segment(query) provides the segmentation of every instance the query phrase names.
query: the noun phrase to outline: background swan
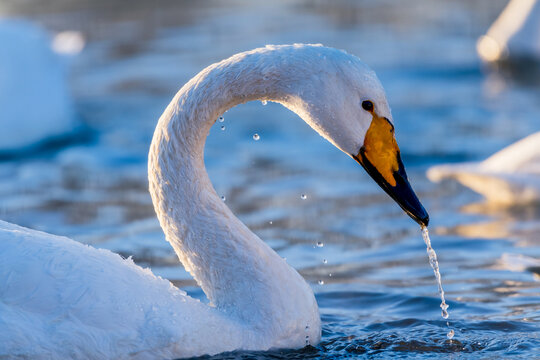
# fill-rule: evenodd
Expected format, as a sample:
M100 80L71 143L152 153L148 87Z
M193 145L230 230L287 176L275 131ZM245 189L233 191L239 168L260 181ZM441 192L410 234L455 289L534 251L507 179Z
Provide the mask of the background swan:
M464 185L485 196L488 200L499 203L508 204L533 202L540 201L540 132L536 132L501 150L482 162L475 162L439 165L430 168L427 173L428 178L433 181L438 182L446 178L455 179Z
M540 1L536 0L511 0L484 36L480 37L477 44L478 53L483 61L490 62L503 61L507 60L512 61L540 61Z
M72 99L68 88L66 63L57 52L52 49L52 38L41 28L27 21L0 19L0 153L11 153L40 143L46 140L63 136L73 132L77 125ZM65 52L65 41L56 41L56 48Z
M23 228L4 222L0 223L0 355L17 355L30 357L121 358L174 358L216 353L238 349L259 350L274 348L297 348L320 341L321 328L317 305L311 289L300 275L235 217L213 189L204 167L203 154L206 135L218 116L234 105L256 99L280 102L296 113L324 137L362 164L375 181L418 223L427 225L428 216L408 183L394 135L392 119L383 89L373 71L355 57L334 49L310 45L270 46L239 54L205 69L185 85L176 95L159 120L149 153L149 175L150 191L161 226L183 265L193 275L213 305L208 306L189 297L166 281L108 251L95 249L70 240Z

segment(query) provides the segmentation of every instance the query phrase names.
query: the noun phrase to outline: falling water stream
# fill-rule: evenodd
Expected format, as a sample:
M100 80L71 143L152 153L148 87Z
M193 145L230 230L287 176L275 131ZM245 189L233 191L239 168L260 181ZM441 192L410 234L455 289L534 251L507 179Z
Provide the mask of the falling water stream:
M440 306L442 310L441 314L444 319L448 319L449 315L447 310L450 305L446 304L444 291L442 285L438 262L436 253L434 249L432 248L428 230L426 226L421 227L422 232L422 236L427 247L426 251L429 257L429 262L434 272L435 277L437 282L438 289L441 300ZM448 339L452 339L454 335L454 331L452 328L447 334ZM449 325L448 321L446 325Z
M434 249L432 248L428 230L426 226L422 226L422 235L425 243L427 247L427 251L429 258L429 262L434 272L438 287L439 294L441 299L441 303L440 306L442 310L442 316L445 320L449 317L448 310L447 312L448 306L445 301L444 291L442 287L441 277L436 253Z

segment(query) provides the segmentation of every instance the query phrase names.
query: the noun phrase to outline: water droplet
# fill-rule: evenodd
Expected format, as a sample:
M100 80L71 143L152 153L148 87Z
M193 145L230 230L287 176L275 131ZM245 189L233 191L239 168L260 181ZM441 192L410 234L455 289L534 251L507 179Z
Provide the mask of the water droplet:
M272 225L273 223L273 221L269 221L269 224Z
M449 306L449 305L445 303L444 299L443 299L441 304L440 305L441 309L442 309L441 313L443 318L446 319L449 317L449 314L447 310ZM443 295L444 297L444 293L443 291Z
M318 243L317 241L317 247L324 247L324 243L319 241Z
M318 284L320 285L324 285L324 280L318 280Z
M301 199L303 200L307 199L307 195L305 194L301 194Z
M332 273L329 273L328 276L331 277L332 277Z
M260 138L259 134L257 133L256 132L253 136L253 139L256 141L258 141Z
M221 196L221 200L224 201L226 201L226 197L225 196Z
M267 103L267 100L263 100L261 101L262 105L265 105L263 106L267 105L268 101Z
M323 264L327 264L328 260L327 262L327 259L323 259Z
M218 119L219 122L224 122L224 117L220 116Z
M453 338L455 333L453 329L451 330L447 333L447 337L449 340L453 340L451 339Z
M223 131L227 128L223 125L221 127L222 132Z

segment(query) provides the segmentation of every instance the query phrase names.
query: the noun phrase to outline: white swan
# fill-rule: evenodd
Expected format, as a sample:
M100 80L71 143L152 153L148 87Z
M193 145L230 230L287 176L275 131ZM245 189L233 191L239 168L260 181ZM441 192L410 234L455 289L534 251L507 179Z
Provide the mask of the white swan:
M484 36L480 37L477 43L477 50L481 59L486 62L492 62L512 60L519 61L540 61L540 1L536 0L511 0Z
M383 89L374 73L358 59L342 51L313 45L269 46L238 54L205 69L185 85L176 95L159 120L149 153L149 175L150 191L161 226L183 265L195 278L211 302L209 306L191 298L165 280L108 251L92 248L68 239L34 231L4 222L0 223L0 355L42 358L175 358L218 353L237 349L260 350L275 348L301 348L307 343L317 344L322 334L317 304L311 289L299 274L234 216L213 189L204 167L203 152L206 137L216 118L230 107L255 99L279 102L296 113L329 141L361 163L375 180L419 223L427 226L428 216L408 183L394 135L391 115Z
M65 135L74 131L76 125L74 109L71 97L69 93L65 64L57 53L52 50L52 40L46 32L37 26L25 21L0 19L0 154L16 152L50 139Z
M475 162L439 165L428 169L427 175L430 180L438 182L446 178L455 179L464 185L483 195L491 202L509 205L519 203L540 202L540 132L536 132L501 150L482 162Z

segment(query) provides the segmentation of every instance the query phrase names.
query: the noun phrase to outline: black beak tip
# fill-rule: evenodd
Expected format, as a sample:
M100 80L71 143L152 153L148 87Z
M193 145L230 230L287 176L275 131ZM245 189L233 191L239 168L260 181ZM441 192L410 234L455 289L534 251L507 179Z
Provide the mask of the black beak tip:
M407 194L410 194L412 198L410 198L406 205L402 207L414 221L416 221L419 225L423 227L427 227L430 219L429 215L412 190L409 185L410 192Z
M427 227L429 223L429 216L425 210L424 209L423 214L421 217L415 218L415 220L419 225L423 227Z
M410 206L409 204L405 205L398 202L401 206L404 211L416 222L422 227L427 227L429 223L430 217L429 219L429 215L422 205L417 200L416 202L416 206Z

